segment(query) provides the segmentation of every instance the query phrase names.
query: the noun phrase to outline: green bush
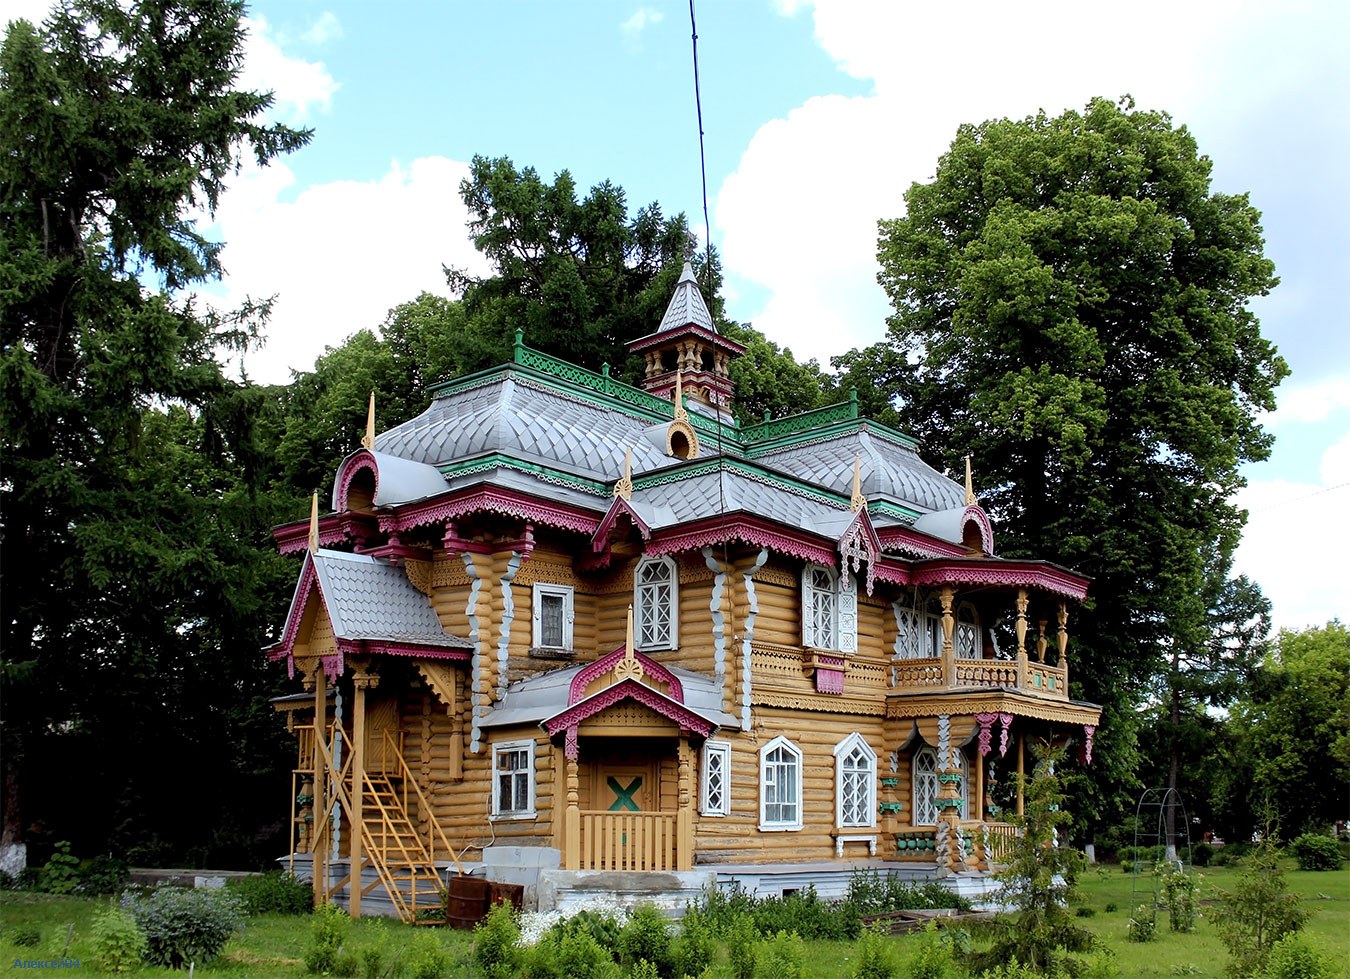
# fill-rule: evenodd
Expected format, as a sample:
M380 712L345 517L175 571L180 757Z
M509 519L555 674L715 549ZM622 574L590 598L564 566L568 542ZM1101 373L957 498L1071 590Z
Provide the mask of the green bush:
M735 920L724 937L728 948L728 956L734 979L755 979L759 945L759 935L752 919L747 915Z
M1215 847L1206 842L1199 842L1192 846L1190 852L1190 857L1192 865L1198 867L1206 867L1210 865L1217 851Z
M569 918L557 923L552 927L561 932L584 932L588 934L616 960L619 956L619 944L622 927L615 919L600 912L588 909L583 910Z
M805 946L802 937L793 932L779 931L760 945L758 957L758 970L760 974L771 979L803 979L805 970Z
M129 882L129 868L124 860L107 855L99 855L80 865L77 889L82 894L98 896L119 894Z
M60 841L55 844L54 851L40 872L40 888L49 893L59 895L67 895L75 893L79 887L80 881L79 869L80 861L71 854L71 845L69 841Z
M311 920L310 941L304 955L306 970L312 974L327 974L335 970L350 930L351 922L345 911L335 905L327 904L313 910Z
M250 916L265 914L301 915L308 914L314 909L313 892L311 885L284 871L274 870L260 874L232 879L227 885L231 892L238 898L245 913Z
M1290 849L1298 862L1299 869L1305 871L1332 871L1340 869L1343 859L1339 844L1333 838L1319 834L1305 833L1294 840L1290 845Z
M696 979L711 965L716 953L716 945L708 918L696 907L689 907L680 923L680 932L672 944L672 953L676 975Z
M178 969L189 963L201 964L215 957L240 925L241 913L233 896L223 890L195 890L161 886L144 893L127 892L122 899L122 906L134 919L145 935L148 945L146 960L152 963Z
M1148 905L1140 905L1135 909L1128 922L1128 937L1130 941L1141 943L1152 941L1156 936L1156 913L1154 908Z
M357 953L360 965L360 975L366 979L381 979L391 971L385 962L389 946L389 935L382 921L375 919L369 922L365 930L364 940Z
M527 974L533 979L610 979L620 972L609 952L598 943L586 930L554 929L545 934L527 954Z
M644 904L635 908L619 936L620 962L630 970L639 960L645 960L656 967L663 979L669 979L673 974L674 962L672 954L668 918L651 904Z
M867 928L862 931L854 947L855 964L848 974L850 979L894 979L898 974L898 968L893 954L886 942L883 933L875 928Z
M1185 872L1167 864L1159 864L1157 870L1160 879L1163 901L1168 909L1170 930L1174 932L1188 933L1194 929L1197 916L1195 896L1196 880Z
M497 979L514 974L520 955L518 943L520 935L520 929L510 905L503 903L494 904L485 919L475 928L473 959L489 979Z
M1272 946L1264 969L1256 975L1256 979L1335 979L1338 971L1333 960L1303 936L1296 934L1288 934Z
M18 947L35 947L41 943L41 936L40 932L36 927L28 926L22 926L15 930L11 939L12 943Z
M1252 844L1241 842L1227 844L1217 849L1212 861L1213 866L1231 866L1252 855L1254 848Z
M1231 958L1227 972L1236 979L1258 973L1265 965L1272 946L1289 933L1297 931L1308 917L1308 911L1300 907L1298 896L1289 892L1287 882L1274 845L1267 843L1247 861L1233 891L1219 891L1219 904L1211 915Z
M644 959L635 963L628 973L628 979L661 979L659 970L654 964Z
M952 943L939 933L934 923L930 921L917 941L917 950L910 963L910 972L912 979L954 979L959 973Z
M102 971L115 973L131 971L139 967L148 950L147 938L133 917L117 906L111 905L99 911L95 916L91 933L94 965Z
M1042 975L1029 967L1020 963L1014 958L1008 962L984 971L980 974L980 979L1045 979Z
M450 968L450 958L433 929L422 928L415 932L410 943L407 970L410 979L441 979Z

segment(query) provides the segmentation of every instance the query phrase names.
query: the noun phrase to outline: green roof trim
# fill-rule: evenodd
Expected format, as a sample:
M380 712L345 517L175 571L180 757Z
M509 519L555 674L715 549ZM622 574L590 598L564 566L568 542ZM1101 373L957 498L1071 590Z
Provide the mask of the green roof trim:
M921 516L921 512L887 500L875 500L868 503L869 513L888 515L904 521L911 524Z
M759 423L741 430L741 436L746 445L774 441L807 431L815 432L824 426L845 421L858 420L858 405L855 392L847 402L838 403Z
M611 494L613 484L588 479L563 471L528 462L500 453L493 453L441 466L440 471L447 477L466 475L502 468L511 469L535 476L546 481L569 486L604 497Z
M848 509L850 502L849 497L823 489L815 485L752 463L724 456L705 459L643 476L634 476L633 485L635 491L651 487L673 483L721 471L734 471L748 478L775 486L789 492L843 509Z

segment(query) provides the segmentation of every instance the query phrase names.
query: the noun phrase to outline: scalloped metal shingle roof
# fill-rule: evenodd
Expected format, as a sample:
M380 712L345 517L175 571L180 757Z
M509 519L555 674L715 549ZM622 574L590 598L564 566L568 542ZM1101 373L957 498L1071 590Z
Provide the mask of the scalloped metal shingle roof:
M402 569L369 556L320 549L312 555L320 589L336 636L342 639L425 643L472 648L466 640L446 633L438 617L425 596L408 581Z

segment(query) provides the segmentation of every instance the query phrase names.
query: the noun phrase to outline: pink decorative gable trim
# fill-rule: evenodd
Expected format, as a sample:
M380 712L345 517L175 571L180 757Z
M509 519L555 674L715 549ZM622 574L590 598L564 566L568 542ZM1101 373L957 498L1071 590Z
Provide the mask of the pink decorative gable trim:
M299 626L312 595L320 590L317 587L317 574L311 553L306 551L298 584L292 600L281 640L269 649L268 656L275 662L286 658L290 677L294 675L293 649L298 636Z
M551 502L511 490L488 486L449 497L439 497L398 508L392 513L380 514L379 529L387 534L455 520L469 514L485 512L520 518L529 522L594 536L601 520L592 512Z
M856 574L864 560L867 564L866 591L868 595L872 595L876 576L876 564L881 552L881 545L874 526L865 507L858 510L854 518L837 543L837 547L840 557L840 568L847 574Z
M649 540L651 535L650 527L624 497L615 497L607 512L599 524L592 538L592 550L596 553L602 552L606 547L615 529L619 516L625 513L629 515L634 525L638 530L643 540Z
M1088 579L1052 565L1037 562L1001 561L985 559L927 561L911 570L910 583L921 586L946 584L986 586L991 585L1013 586L1035 588L1080 602L1086 596Z
M348 655L382 655L455 662L468 662L473 654L471 650L431 644L420 644L378 640L354 640L342 639L337 641L338 648Z
M675 723L682 730L705 738L718 728L716 724L657 691L633 679L625 679L543 721L542 726L550 736L573 730L580 724L624 700L636 701Z
M368 449L361 449L345 460L338 475L337 490L335 497L335 510L340 513L349 509L348 501L350 486L359 472L368 471L372 473L375 481L375 492L378 493L379 479L379 470L376 461Z
M984 553L990 555L994 553L992 525L986 513L977 505L970 505L965 508L962 517L961 524L963 538L967 524L974 522L979 529L981 542Z
M883 550L889 552L898 552L912 557L927 558L954 557L964 556L965 551L962 546L941 540L903 526L893 526L884 528L877 532Z
M730 517L710 522L702 522L665 532L659 530L645 548L645 553L652 557L699 549L721 543L737 541L832 568L837 566L838 560L833 548L828 544L809 541L754 518L740 517Z
M309 521L305 520L283 525L274 529L273 536L278 543L278 554L287 555L302 552L308 550ZM320 519L320 547L329 547L343 544L350 538L349 525L339 514L330 514Z
M620 646L612 652L601 657L584 667L573 677L569 689L568 703L569 707L586 698L586 689L595 679L612 670L618 662L624 658L625 646ZM681 683L669 669L639 651L634 651L634 658L642 665L645 675L666 684L671 698L682 704L684 700L684 692Z

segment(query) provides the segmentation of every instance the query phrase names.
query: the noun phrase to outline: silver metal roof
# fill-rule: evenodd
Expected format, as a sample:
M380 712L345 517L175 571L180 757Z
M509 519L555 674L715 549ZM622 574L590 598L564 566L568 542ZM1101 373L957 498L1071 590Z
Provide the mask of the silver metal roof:
M630 503L653 530L675 526L722 512L746 512L789 526L812 530L832 540L842 535L853 518L853 513L847 508L805 493L798 493L767 478L758 479L737 469L727 468L662 482L635 490Z
M322 594L336 636L341 639L387 641L434 644L468 649L473 647L466 640L447 634L425 596L408 581L402 569L369 556L321 549L312 555Z
M656 333L679 329L690 324L698 326L715 333L717 332L709 310L698 286L691 264L686 261L669 303Z
M382 452L372 451L378 470L378 478L373 503L379 507L417 501L442 493L447 489L445 477L434 466ZM342 480L342 473L357 453L353 453L340 465L332 494L332 506L335 511L340 509L341 505L338 495Z

